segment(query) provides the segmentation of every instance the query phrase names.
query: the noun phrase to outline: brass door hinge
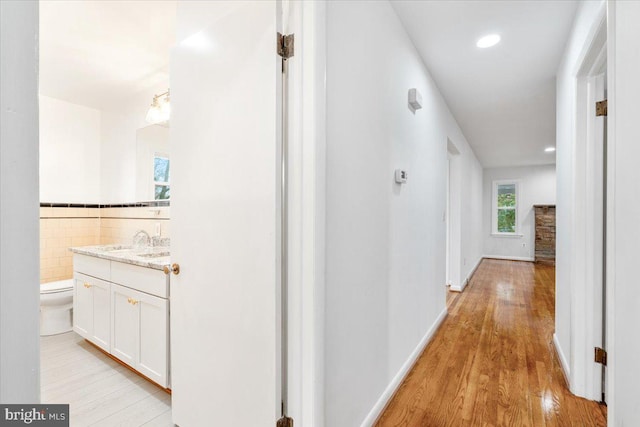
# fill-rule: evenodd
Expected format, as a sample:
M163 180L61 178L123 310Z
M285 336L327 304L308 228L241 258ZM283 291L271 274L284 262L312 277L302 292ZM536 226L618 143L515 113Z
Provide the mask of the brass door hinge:
M601 101L596 102L596 116L607 116L608 104L607 106L607 101L606 99Z
M607 353L604 349L597 347L595 347L595 362L601 364L605 366L607 365Z
M293 420L294 419L284 416L278 420L276 424L276 427L293 427Z
M277 33L277 51L278 55L282 57L283 59L287 59L294 56L294 34L284 35L280 33Z

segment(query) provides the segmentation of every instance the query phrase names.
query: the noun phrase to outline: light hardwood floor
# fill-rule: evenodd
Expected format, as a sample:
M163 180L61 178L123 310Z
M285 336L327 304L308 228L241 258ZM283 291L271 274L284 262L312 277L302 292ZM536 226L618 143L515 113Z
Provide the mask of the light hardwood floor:
M109 427L124 426L166 427L173 426L171 416L171 396L161 389L112 360L74 333L70 332L63 334L41 338L41 402L70 404L70 427L99 426Z
M451 426L606 426L606 407L595 402L575 397L568 391L552 342L555 295L554 268L523 262L484 260L479 267L471 283L463 293L448 297L449 315L402 384L378 421L377 426L423 426L428 427Z

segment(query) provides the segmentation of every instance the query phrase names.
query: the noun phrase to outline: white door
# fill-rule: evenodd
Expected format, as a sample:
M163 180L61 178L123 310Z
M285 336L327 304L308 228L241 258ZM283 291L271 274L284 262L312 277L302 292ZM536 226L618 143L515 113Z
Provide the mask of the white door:
M232 2L209 2L205 8L220 8L220 14L208 22L209 26L186 38L173 49L171 60L171 102L172 192L171 196L172 262L180 264L180 274L171 277L171 373L173 422L183 427L208 425L253 426L272 426L279 417L277 335L277 208L276 187L278 180L277 126L280 62L276 52L276 27L277 3L273 1ZM178 17L182 8L198 2L178 2Z
M588 133L589 137L586 145L586 155L588 172L586 173L587 187L593 191L587 191L586 198L587 210L586 217L588 226L592 231L586 235L585 239L587 247L592 248L592 257L587 265L587 277L594 282L594 304L591 316L593 324L589 326L592 336L592 347L605 348L605 313L604 308L605 276L604 263L606 255L605 250L605 218L606 202L604 197L606 185L604 164L606 160L606 130L605 126L606 116L596 116L595 102L606 99L606 78L604 73L589 77L588 86L589 95L588 100ZM604 390L606 367L593 362L591 366L589 382L592 382L594 391L593 398L605 399Z

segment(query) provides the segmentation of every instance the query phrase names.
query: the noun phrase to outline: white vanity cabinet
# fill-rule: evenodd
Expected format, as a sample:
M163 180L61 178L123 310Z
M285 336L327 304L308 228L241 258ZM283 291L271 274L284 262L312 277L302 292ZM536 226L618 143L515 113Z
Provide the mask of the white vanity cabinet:
M82 336L166 389L169 385L169 277L160 270L74 253L74 330Z
M77 333L106 351L110 351L111 320L111 287L110 283L104 281L87 275L76 272L74 276L73 324L73 328Z

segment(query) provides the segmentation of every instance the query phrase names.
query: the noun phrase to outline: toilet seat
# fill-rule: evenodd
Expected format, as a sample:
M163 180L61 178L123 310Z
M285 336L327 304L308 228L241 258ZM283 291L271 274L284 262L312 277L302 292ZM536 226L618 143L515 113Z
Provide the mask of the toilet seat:
M40 294L51 294L69 291L73 289L73 280L63 280L65 281L60 281L45 283L40 286Z

